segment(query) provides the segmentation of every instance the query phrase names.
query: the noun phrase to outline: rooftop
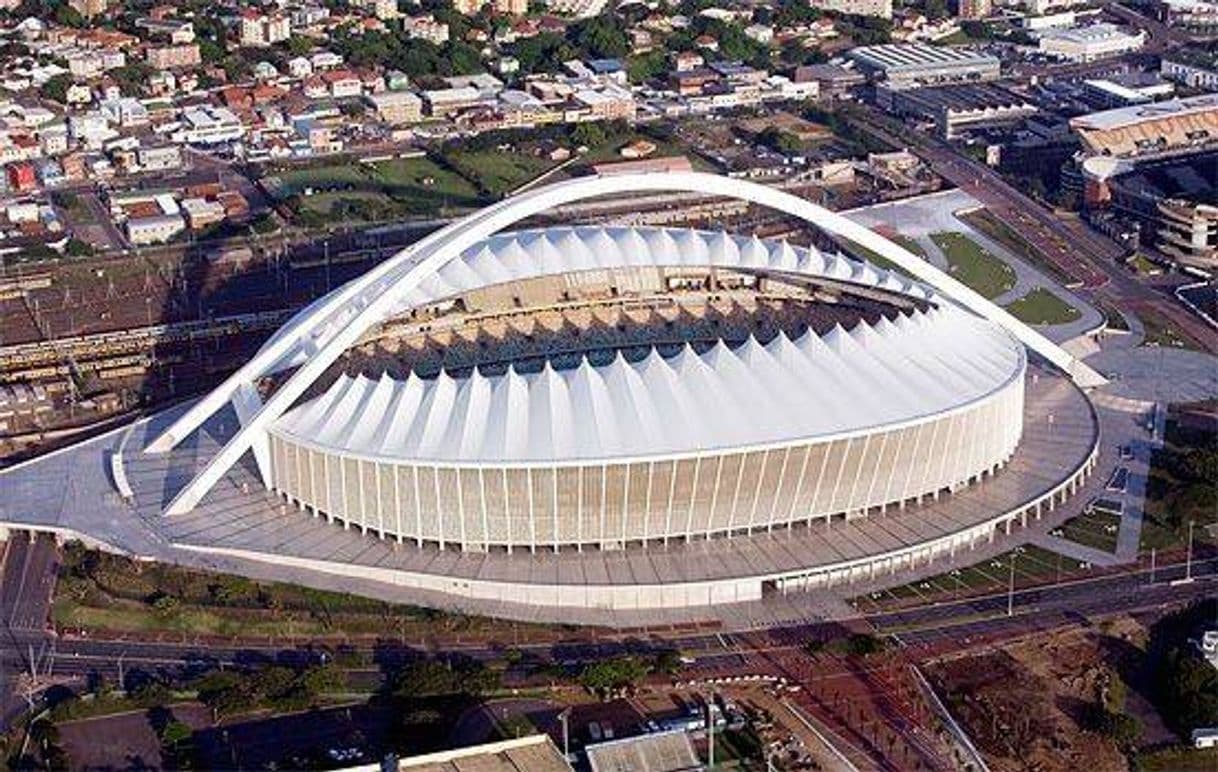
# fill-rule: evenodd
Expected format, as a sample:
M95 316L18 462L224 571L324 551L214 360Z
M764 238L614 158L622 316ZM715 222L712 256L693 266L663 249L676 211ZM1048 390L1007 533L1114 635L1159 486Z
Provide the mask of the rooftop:
M1218 111L1218 94L1204 94L1198 96L1155 103L1108 110L1077 117L1071 120L1071 127L1079 130L1110 131L1150 122L1172 119L1186 118Z

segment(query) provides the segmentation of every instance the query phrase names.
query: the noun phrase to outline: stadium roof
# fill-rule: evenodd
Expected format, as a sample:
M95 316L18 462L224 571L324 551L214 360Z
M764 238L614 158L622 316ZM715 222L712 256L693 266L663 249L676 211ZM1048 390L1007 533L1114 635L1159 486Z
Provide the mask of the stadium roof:
M1077 130L1106 131L1115 130L1148 122L1172 119L1178 119L1211 112L1218 112L1218 94L1205 94L1194 97L1165 101L1152 104L1127 107L1093 113L1071 119L1071 126Z
M1023 349L1002 329L952 307L856 325L849 333L838 325L822 337L810 332L793 341L781 334L763 346L753 337L733 350L721 341L700 354L686 344L668 359L654 349L636 362L619 355L600 367L583 358L577 367L558 371L548 361L539 373L522 373L513 368L501 376L487 377L476 371L460 380L443 373L431 380L341 376L325 393L282 416L273 429L301 442L366 457L488 464L582 461L680 455L725 448L753 448L857 432L941 414L994 391L1022 373Z
M865 263L776 240L681 228L652 228L587 226L518 231L493 236L423 279L398 297L393 313L398 314L489 285L549 275L635 266L714 266L786 272L870 286L927 300L936 295L930 288L903 275ZM315 344L306 337L274 367L278 371L297 363ZM331 332L327 323L312 329L308 338L321 339ZM266 344L297 331L289 323ZM301 319L313 309L311 305L296 315ZM333 321L344 324L348 319L341 316Z

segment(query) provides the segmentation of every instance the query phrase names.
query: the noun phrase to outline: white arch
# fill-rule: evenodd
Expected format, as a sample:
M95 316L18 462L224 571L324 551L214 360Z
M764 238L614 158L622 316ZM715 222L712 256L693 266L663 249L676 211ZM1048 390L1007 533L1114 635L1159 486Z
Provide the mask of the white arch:
M189 512L240 457L265 438L269 424L281 416L328 367L366 331L387 317L400 297L481 241L517 222L559 206L605 195L638 192L682 191L724 196L775 209L877 253L975 313L1000 324L1030 348L1087 386L1103 379L1064 350L993 303L924 260L849 219L781 190L707 173L683 172L585 177L530 190L469 215L420 240L305 310L223 383L192 406L146 448L146 452L167 452L233 399L240 388L267 373L309 335L323 326L328 330L296 372L252 415L247 415L242 427L170 504L165 514Z

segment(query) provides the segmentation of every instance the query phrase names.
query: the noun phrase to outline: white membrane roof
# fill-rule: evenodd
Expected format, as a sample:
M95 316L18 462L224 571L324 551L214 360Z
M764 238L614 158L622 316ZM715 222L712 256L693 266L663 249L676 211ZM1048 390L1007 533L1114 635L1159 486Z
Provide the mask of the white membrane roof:
M921 420L947 412L997 391L1023 374L1023 347L998 326L949 305L859 324L849 331L837 326L822 336L810 331L794 341L782 334L765 344L752 338L733 349L721 342L700 354L687 345L667 359L654 349L637 362L619 356L599 367L584 358L577 367L556 371L548 362L540 372L522 373L511 367L503 375L454 378L445 372L433 379L341 375L323 394L281 416L273 430L305 444L366 457L468 464L550 463L668 456L716 450L786 444Z

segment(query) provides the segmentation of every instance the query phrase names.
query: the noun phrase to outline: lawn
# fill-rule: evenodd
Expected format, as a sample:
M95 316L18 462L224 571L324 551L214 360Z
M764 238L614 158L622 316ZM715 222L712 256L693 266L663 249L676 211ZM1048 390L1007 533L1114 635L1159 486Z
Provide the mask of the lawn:
M395 159L374 164L348 163L289 169L277 173L278 185L274 187L276 196L281 199L299 196L299 213L306 219L372 221L386 220L404 216L432 216L477 207L488 200L469 180L426 157Z
M869 249L849 240L841 239L836 242L843 252L849 256L859 260L864 260L879 268L896 272L906 276L911 276L908 272L898 266L890 260Z
M1080 318L1081 312L1061 299L1055 294L1044 288L1035 288L1004 307L1017 318L1024 322L1035 325L1054 325L1072 322Z
M1052 261L1044 258L1028 241L1021 236L1015 228L994 216L990 211L982 209L959 215L959 219L998 242L1029 263L1036 266L1056 281L1068 287L1078 285L1079 281L1066 273Z
M901 235L897 235L891 240L908 251L921 258L926 260L926 253L919 243L912 237Z
M962 234L951 232L941 232L930 235L932 239L944 253L948 262L948 272L955 278L976 291L988 299L992 299L1011 289L1015 283L1015 273L1011 267Z
M242 637L291 636L345 639L354 636L373 638L391 634L416 640L421 636L478 634L525 640L532 634L548 638L562 633L562 628L509 622L389 603L343 593L322 591L291 584L257 582L233 575L193 570L160 563L145 563L84 548L77 543L68 543L55 592L53 614L57 627L134 633L207 634Z
M1199 350L1198 346L1191 336L1184 335L1169 318L1144 306L1137 309L1137 314L1143 323L1144 329L1144 336L1143 345L1190 349Z
M473 151L458 151L446 152L444 161L482 192L495 197L501 197L539 176L556 164L552 162L525 152Z
M1137 274L1144 276L1153 276L1162 274L1163 270L1160 266L1153 262L1142 254L1138 253L1128 260L1127 263Z
M1009 587L1012 553L1007 552L976 564L875 593L870 596L854 599L858 607L864 611L906 606L913 602L939 602L959 597L1004 591ZM1078 561L1032 545L1023 545L1015 558L1015 582L1017 588L1024 588L1079 576L1087 572Z
M1051 533L1073 542L1109 553L1115 553L1121 520L1118 516L1108 512L1091 512L1079 515L1066 521Z

